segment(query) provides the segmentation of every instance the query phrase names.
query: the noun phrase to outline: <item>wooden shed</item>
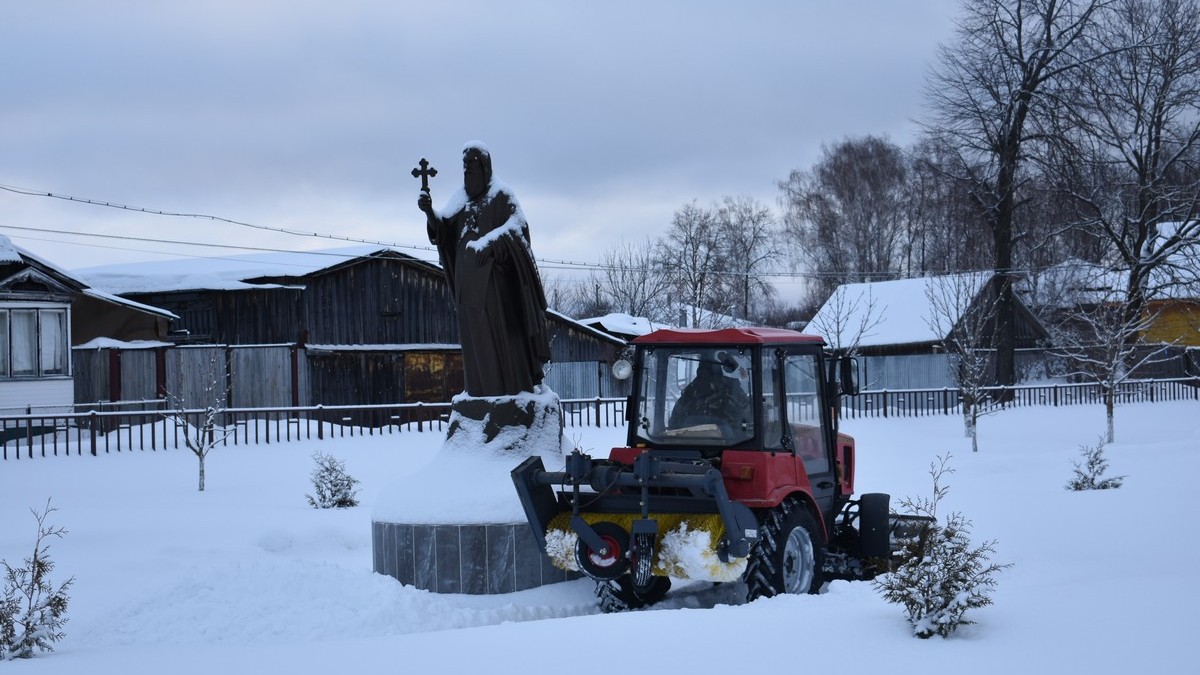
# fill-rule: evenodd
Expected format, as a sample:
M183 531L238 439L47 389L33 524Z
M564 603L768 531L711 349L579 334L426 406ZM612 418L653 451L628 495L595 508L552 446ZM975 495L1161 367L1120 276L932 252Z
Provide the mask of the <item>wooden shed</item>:
M176 261L92 269L81 272L87 279L129 299L168 309L179 317L171 326L171 340L179 344L221 344L235 350L244 345L290 345L303 353L306 389L290 396L303 404L347 404L446 401L462 391L462 362L454 304L440 266L391 249L356 247L323 251ZM549 319L552 359L546 382L566 398L623 395L605 368L625 343L550 310Z

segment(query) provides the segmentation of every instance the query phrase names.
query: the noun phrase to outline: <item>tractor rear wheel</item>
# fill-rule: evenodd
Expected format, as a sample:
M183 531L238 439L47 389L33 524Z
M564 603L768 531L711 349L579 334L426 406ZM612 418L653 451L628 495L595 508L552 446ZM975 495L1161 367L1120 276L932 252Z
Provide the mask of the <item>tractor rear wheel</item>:
M765 512L761 518L759 539L751 553L744 578L748 587L748 599L752 601L760 597L771 597L784 593L817 593L823 583L822 572L824 553L824 542L812 514L804 504L794 499L788 499L775 508Z
M671 586L670 578L659 576L652 577L648 585L643 588L636 588L630 576L627 574L613 580L597 580L595 592L598 598L601 611L605 613L614 613L645 608L658 602L666 595Z

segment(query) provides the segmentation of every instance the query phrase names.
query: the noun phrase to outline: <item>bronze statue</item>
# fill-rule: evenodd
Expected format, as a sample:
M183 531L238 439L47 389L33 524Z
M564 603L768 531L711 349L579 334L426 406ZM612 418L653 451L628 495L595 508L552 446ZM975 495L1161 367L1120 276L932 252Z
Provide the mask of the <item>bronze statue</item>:
M429 240L435 245L456 305L463 359L466 394L475 397L502 396L532 391L543 380L543 366L550 358L546 313L547 305L537 266L531 251L527 222L511 190L493 179L490 152L479 142L468 143L463 151L464 186L438 214L433 208L427 180L437 172L424 160L412 174L423 181L417 208L426 214Z

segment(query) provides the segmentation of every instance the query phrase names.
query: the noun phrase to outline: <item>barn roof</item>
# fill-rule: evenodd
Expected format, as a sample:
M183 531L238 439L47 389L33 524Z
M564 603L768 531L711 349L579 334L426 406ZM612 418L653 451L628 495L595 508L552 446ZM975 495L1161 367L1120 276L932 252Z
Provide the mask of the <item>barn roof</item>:
M441 269L433 264L394 250L376 245L355 246L307 251L261 253L232 256L188 258L101 266L76 270L76 274L90 284L114 294L154 293L199 290L243 290L255 288L274 288L290 285L303 285L304 278L373 257L390 257L403 259L437 272Z

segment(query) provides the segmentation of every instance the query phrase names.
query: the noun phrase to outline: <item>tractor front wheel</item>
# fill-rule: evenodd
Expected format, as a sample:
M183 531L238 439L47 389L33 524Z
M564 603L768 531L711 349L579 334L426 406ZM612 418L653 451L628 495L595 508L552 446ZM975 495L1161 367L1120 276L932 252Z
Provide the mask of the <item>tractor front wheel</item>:
M812 514L803 503L793 499L789 499L762 515L758 540L751 554L745 574L749 600L786 593L817 593L823 583L822 570L824 554L824 542Z

